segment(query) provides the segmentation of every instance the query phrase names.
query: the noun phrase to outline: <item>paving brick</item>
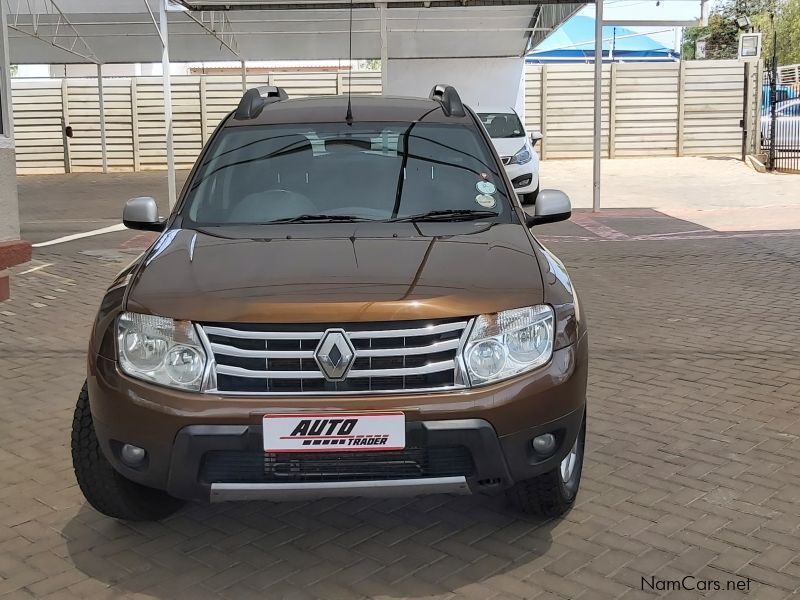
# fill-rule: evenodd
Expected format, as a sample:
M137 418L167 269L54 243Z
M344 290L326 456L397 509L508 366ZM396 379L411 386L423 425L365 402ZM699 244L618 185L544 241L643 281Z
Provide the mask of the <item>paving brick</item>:
M550 522L510 513L501 498L339 499L303 503L190 506L163 523L125 525L98 515L83 501L70 469L68 434L72 409L85 372L85 344L92 318L105 285L146 240L118 234L86 243L35 249L34 262L52 265L24 276L13 270L14 294L0 310L0 554L0 593L12 598L320 598L428 597L433 598L654 598L640 590L641 575L707 574L719 577L749 576L758 584L749 597L769 600L800 591L800 410L800 376L796 350L800 321L796 306L800 291L800 234L783 238L732 238L642 242L632 233L641 221L631 217L625 242L546 240L570 269L591 326L588 449L578 504L565 520Z

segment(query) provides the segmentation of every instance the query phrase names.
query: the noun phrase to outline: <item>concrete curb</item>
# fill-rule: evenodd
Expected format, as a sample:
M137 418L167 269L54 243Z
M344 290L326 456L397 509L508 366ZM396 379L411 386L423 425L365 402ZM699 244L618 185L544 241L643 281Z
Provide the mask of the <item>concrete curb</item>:
M760 173L766 173L767 171L766 166L756 156L752 155L747 155L745 158L745 163L756 171Z

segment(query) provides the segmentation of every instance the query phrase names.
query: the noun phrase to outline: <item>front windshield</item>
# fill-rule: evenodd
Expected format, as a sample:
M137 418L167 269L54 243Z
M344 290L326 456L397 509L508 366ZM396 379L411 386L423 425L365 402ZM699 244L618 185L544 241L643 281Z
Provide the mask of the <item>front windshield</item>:
M491 113L479 113L479 117L487 130L491 138L520 138L525 136L524 129L518 117L515 113L501 112L493 112Z
M484 220L493 220L512 211L498 168L478 131L464 125L415 123L327 123L304 125L278 125L228 128L220 133L193 180L182 213L185 219L197 226L246 225L344 218L385 221L438 211L470 213Z

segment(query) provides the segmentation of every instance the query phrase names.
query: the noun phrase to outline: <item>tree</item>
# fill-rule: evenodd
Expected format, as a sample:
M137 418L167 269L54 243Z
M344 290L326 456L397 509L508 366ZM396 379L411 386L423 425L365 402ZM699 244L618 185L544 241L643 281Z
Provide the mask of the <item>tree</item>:
M712 59L727 59L736 58L738 49L738 28L734 20L721 14L711 14L708 20L708 25L704 26L687 28L684 33L684 40L682 55L684 59L696 59L696 42L701 39L705 39L705 58Z
M777 25L779 42L778 47L778 56L783 64L791 64L800 63L800 0L789 0L782 7Z
M684 28L681 56L684 60L692 60L696 58L696 47L697 41L701 39L710 33L710 27L706 26Z
M723 0L714 7L707 26L686 28L684 32L684 40L682 55L684 59L695 59L695 47L697 39L706 38L706 57L719 59L736 58L738 51L739 30L736 24L736 18L742 16L750 16L755 30L764 33L762 51L765 56L770 56L772 51L773 25L778 35L778 44L777 51L779 64L788 64L800 62L800 0Z
M776 13L773 19L766 13L755 16L753 20L755 30L763 32L762 51L764 56L772 57L773 35L777 31L777 56L779 65L800 63L800 0L787 0L778 4Z

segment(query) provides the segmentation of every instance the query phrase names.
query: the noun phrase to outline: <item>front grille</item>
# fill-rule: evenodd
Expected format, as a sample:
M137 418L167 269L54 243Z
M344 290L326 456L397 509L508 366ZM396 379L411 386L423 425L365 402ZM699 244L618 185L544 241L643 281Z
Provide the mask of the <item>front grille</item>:
M446 447L411 447L398 451L319 453L265 453L254 451L212 451L205 454L201 470L201 478L208 483L280 483L377 480L461 476L471 476L474 468L470 451L464 446Z
M502 158L501 156L501 160L503 164L504 165L509 165L511 162L513 157L509 156L503 156Z
M204 324L203 329L209 341L215 360L216 391L229 393L278 394L308 393L317 394L432 390L462 386L458 376L457 354L461 338L468 323L464 318L434 321L408 321L319 325ZM344 381L329 381L321 371L315 358L315 352L327 329L343 329L355 349L355 359Z

